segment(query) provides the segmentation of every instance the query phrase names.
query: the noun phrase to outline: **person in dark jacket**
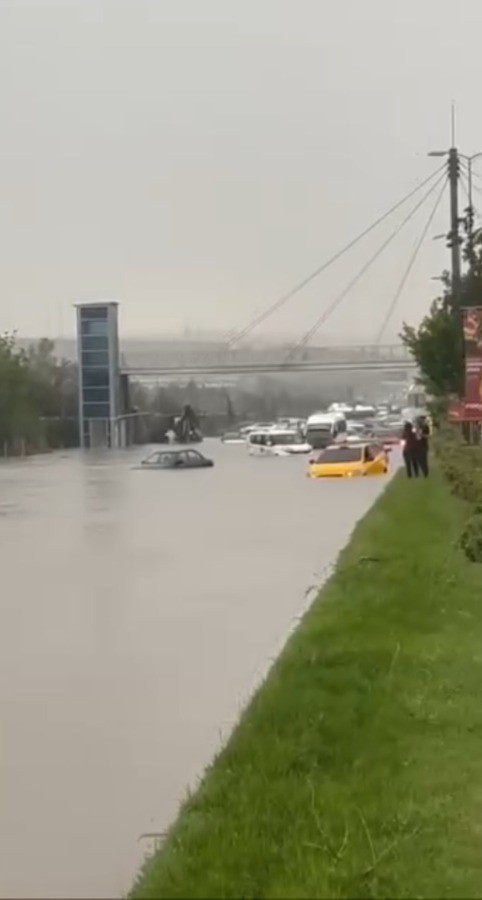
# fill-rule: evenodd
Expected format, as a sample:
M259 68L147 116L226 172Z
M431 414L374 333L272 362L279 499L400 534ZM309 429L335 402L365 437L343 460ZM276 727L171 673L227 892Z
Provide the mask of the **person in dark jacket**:
M415 435L416 443L416 456L419 469L425 478L427 478L429 474L429 461L428 463L429 445L430 429L427 420L425 416L421 416L417 421L417 426Z
M408 478L418 477L419 471L419 459L417 453L417 439L411 422L406 422L404 426L402 435L403 445L403 456Z

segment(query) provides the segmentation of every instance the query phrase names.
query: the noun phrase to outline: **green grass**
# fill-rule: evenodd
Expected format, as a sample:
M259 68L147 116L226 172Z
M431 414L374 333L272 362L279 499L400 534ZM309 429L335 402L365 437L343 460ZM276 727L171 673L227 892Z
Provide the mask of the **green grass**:
M132 898L482 897L482 569L467 562L456 547L465 510L437 475L426 482L409 482L399 476L358 528L334 575L300 625L267 680L253 700L228 745L209 770L196 794L186 802L160 853L148 861L132 893Z

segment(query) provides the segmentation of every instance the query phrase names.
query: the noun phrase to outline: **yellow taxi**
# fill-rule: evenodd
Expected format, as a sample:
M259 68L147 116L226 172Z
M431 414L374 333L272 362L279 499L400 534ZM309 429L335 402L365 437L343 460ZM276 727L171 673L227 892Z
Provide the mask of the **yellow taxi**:
M360 442L354 443L338 443L329 446L316 457L310 460L308 475L313 478L334 477L346 477L380 475L388 473L388 454L384 447L374 442Z

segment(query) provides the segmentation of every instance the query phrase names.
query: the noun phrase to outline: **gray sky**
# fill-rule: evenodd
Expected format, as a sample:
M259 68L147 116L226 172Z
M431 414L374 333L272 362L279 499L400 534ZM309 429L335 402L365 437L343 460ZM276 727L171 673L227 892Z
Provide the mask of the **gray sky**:
M481 0L464 0L457 16L452 5L435 0L152 0L62 0L0 0L0 107L2 114L0 161L1 330L16 328L24 335L68 333L73 329L72 303L107 297L120 300L123 334L160 334L184 328L238 328L341 246L440 163L426 158L426 151L450 145L450 100L457 102L458 144L466 154L482 150L478 69L482 15ZM374 269L319 332L318 339L373 338L433 203L431 198ZM391 230L390 223L292 302L263 329L300 337ZM415 321L426 311L435 286L428 280L449 262L442 242L426 242L386 338L395 337L404 316ZM429 234L446 229L447 201L443 201Z

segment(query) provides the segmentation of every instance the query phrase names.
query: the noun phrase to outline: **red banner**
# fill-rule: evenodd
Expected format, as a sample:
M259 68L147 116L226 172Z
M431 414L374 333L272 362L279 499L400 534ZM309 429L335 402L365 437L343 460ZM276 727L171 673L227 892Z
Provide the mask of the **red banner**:
M482 407L482 359L466 359L465 366L465 403Z
M480 359L482 363L482 307L475 307L473 308L467 308L463 310L464 351L466 360Z
M454 423L471 422L482 422L482 404L473 405L467 404L463 401L454 401L449 405L448 416L449 420Z
M465 367L465 393L464 402L460 405L459 413L464 421L482 420L482 307L476 307L463 310L463 324Z

